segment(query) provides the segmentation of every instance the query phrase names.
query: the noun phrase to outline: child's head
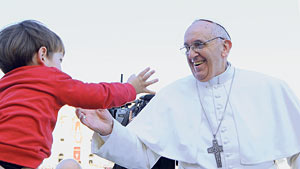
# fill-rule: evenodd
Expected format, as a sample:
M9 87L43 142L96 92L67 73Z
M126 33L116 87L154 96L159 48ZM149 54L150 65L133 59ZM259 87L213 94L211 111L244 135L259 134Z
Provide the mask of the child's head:
M62 161L57 165L56 169L82 169L82 168L78 162L76 160L72 159L66 159Z
M56 67L60 68L60 63L57 67L57 58L59 62L61 62L63 56L65 52L64 46L62 41L58 35L53 32L41 23L37 21L31 20L26 20L21 22L7 27L0 31L0 69L5 73L22 66L31 65L36 65L41 64L43 65Z

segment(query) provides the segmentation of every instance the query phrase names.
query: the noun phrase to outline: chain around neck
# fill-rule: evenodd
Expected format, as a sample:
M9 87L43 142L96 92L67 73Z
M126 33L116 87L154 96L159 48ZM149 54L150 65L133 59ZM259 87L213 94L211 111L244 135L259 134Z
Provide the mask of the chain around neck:
M229 100L230 96L233 83L235 76L235 69L234 67L234 71L233 73L231 82L229 90L229 93L227 94L227 98L224 110L222 116L222 117L215 132L213 132L212 126L207 116L207 114L202 103L200 94L198 84L196 79L196 83L197 91L200 103L205 116L209 125L211 131L213 135L214 139L216 139L216 135L218 132L225 116L226 109L229 102ZM216 113L216 111L215 104L214 105L214 109ZM226 91L226 88L225 89ZM214 100L213 101L214 103Z

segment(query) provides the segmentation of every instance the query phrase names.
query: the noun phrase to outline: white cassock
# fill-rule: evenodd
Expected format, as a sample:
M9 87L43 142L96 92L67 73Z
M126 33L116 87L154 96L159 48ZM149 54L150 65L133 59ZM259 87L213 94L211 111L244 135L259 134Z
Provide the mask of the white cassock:
M112 133L104 143L102 138L98 133L94 133L92 143L92 152L98 155L128 168L138 169L151 168L161 155L179 161L179 169L213 169L217 168L214 154L207 153L207 149L212 146L213 135L211 129L214 133L222 118L232 78L235 70L235 76L230 97L221 126L217 134L218 143L224 147L221 156L223 169L275 169L274 160L290 156L295 169L300 160L297 155L300 151L300 102L284 82L275 78L258 73L235 68L229 65L226 71L220 75L215 77L208 82L199 82L192 75L174 82L161 90L131 123L125 128L115 121ZM202 109L199 98L201 99L207 118ZM210 129L208 119L211 125Z

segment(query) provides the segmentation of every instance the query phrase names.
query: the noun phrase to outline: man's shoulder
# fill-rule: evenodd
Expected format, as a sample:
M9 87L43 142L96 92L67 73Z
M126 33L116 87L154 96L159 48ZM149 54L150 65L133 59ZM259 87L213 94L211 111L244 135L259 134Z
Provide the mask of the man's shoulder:
M190 90L194 88L195 88L196 80L193 75L189 75L189 76L184 77L170 83L164 87L159 91L159 94L164 95L168 95L168 97L172 95L173 96L182 95L183 93L187 94L192 91Z
M188 87L189 85L193 85L195 84L195 80L196 80L193 75L190 75L183 77L177 80L172 82L163 88L172 88L177 87L175 88L182 87Z
M251 83L249 84L257 83L278 84L283 83L283 80L280 79L276 77L259 72L250 70L241 69L237 68L237 79L239 79L239 82L244 83Z

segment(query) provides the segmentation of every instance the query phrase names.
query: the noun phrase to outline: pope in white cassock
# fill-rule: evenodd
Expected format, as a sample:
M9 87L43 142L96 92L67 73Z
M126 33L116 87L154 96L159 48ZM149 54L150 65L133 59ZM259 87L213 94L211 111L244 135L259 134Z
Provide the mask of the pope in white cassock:
M186 53L187 61L194 75L178 80L162 89L128 126L124 127L112 118L107 110L86 110L80 109L76 111L82 122L90 128L95 131L92 141L92 152L127 168L138 169L150 169L161 156L178 160L179 169L214 169L218 168L229 169L233 168L240 169L276 169L276 164L274 160L286 157L292 168L300 168L300 102L286 84L281 80L259 73L239 69L229 63L227 59L232 45L230 37L226 30L220 25L208 20L196 20L185 32L183 49Z

